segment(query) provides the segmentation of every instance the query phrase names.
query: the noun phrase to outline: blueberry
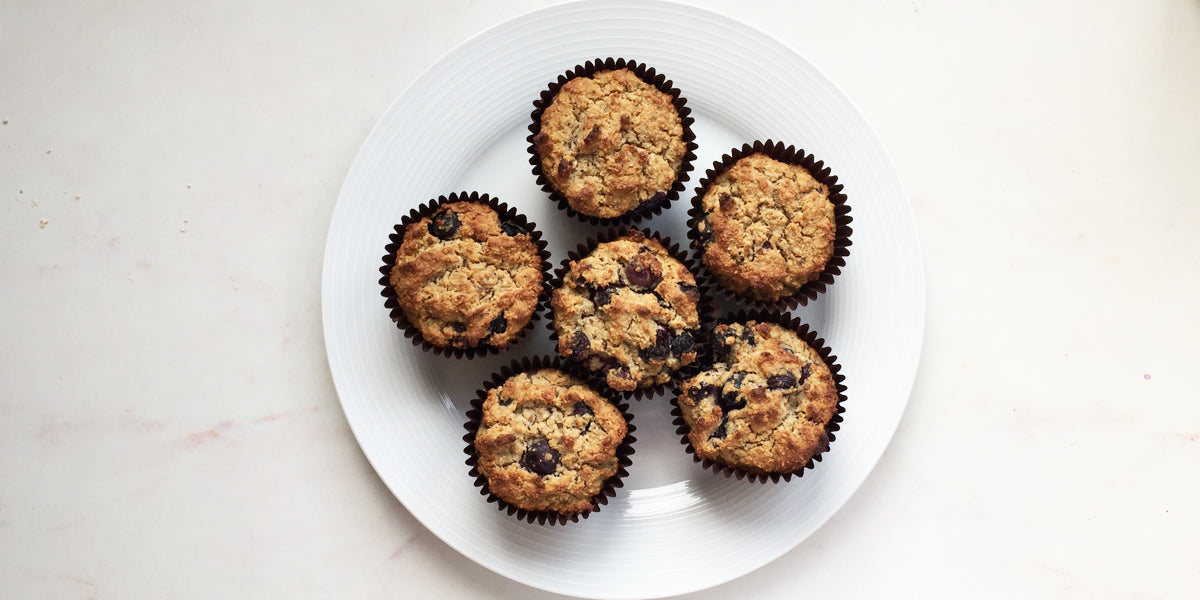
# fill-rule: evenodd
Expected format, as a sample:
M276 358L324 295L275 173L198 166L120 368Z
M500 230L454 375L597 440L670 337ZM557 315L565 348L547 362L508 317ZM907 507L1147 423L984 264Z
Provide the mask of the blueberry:
M697 388L697 399L701 399L706 397L717 398L720 394L720 388L713 384L705 382L698 385Z
M528 444L519 461L520 466L526 470L541 476L549 475L555 472L560 461L560 456L559 452L550 447L547 440L539 438Z
M746 379L747 373L743 371L738 371L733 374L731 381L735 389L741 389L743 381Z
M745 407L747 403L745 398L737 391L723 393L718 400L718 405L721 409L723 414L727 414L734 410L738 410Z
M789 388L795 388L797 385L797 380L795 376L791 374L778 374L767 377L767 385L769 389L775 390Z
M596 359L597 367L592 370L607 374L608 372L621 366L621 363L614 358L609 356L597 356Z
M492 319L492 322L487 324L487 331L493 334L503 334L503 332L509 329L509 319L504 318L502 313L499 317Z
M811 374L811 365L806 363L802 367L799 379L797 385L802 385L808 379Z
M576 416L580 416L593 415L594 413L590 406L588 406L586 402L578 401L572 406L572 414Z
M609 371L616 371L617 375L617 379L626 379L630 380L634 379L634 374L629 372L629 367L621 366Z
M657 331L655 344L651 347L640 350L639 354L644 360L653 361L665 361L669 355L675 336L674 331L668 327L660 325Z
M448 240L454 237L462 225L456 213L450 210L442 210L435 214L428 225L428 230L430 234L442 240Z
M756 334L753 328L748 326L739 326L739 338L752 346L756 344Z
M628 282L632 286L648 289L653 289L661 280L661 275L654 272L653 267L657 265L657 260L652 257L643 255L639 255L625 266L625 274Z
M468 345L463 335L467 330L467 326L462 323L452 323L451 328L453 332L450 342L453 347L465 347Z
M695 341L691 333L685 331L679 334L671 343L671 351L675 356L680 357L684 354L695 351Z
M721 363L728 362L732 357L733 349L732 344L726 344L726 336L727 330L724 328L719 328L712 333L713 361Z
M590 355L590 339L583 331L579 330L572 334L569 347L571 355L583 360Z
M609 285L595 289L592 295L592 300L596 307L601 307L606 306L611 303L611 299L616 287L618 287Z
M527 233L526 229L515 223L506 221L501 223L500 227L503 234L510 236L518 236Z

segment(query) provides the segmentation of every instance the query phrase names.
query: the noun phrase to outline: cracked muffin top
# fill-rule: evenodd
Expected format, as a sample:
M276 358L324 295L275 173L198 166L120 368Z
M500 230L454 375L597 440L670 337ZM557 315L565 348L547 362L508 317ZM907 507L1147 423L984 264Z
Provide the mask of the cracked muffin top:
M553 326L558 336L558 353L602 377L611 389L627 392L668 382L677 370L696 361L696 339L701 325L699 289L694 276L683 263L672 256L659 241L634 230L615 240L598 244L590 254L570 263L561 284L552 294Z
M451 202L440 206L436 212L406 227L389 278L389 282L406 317L430 344L445 348L470 348L484 345L503 349L519 335L535 313L543 286L542 259L530 232L515 223L503 221L487 203Z
M514 375L489 391L482 406L482 417L473 443L478 454L478 470L487 481L490 492L518 508L572 515L594 509L593 498L601 493L606 481L619 471L617 448L626 438L628 427L623 415L615 406L581 381L558 369L546 368Z
M681 384L677 401L684 420L689 428L688 438L697 456L754 474L789 473L797 471L828 447L827 425L836 413L839 397L832 373L819 354L793 331L775 323L751 321L744 323L719 324L713 331L713 366Z
M667 196L675 182L688 149L683 137L682 121L670 95L649 84L627 69L599 71L590 77L577 77L564 84L540 117L540 131L533 139L543 173L552 186L562 194L574 210L585 215L603 218L619 217L646 203L659 202Z
M784 163L759 152L736 161L709 184L701 200L701 217L697 223L703 262L723 287L756 300L771 302L793 295L805 284L818 278L833 255L836 230L835 212L828 187L818 181L802 166Z

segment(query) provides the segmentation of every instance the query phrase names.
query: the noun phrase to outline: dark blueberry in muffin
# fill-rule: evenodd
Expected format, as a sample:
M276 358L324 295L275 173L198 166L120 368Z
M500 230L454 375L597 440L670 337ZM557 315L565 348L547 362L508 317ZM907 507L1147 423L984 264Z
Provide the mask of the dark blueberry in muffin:
M527 230L521 226L515 223L506 221L506 222L501 223L501 230L505 235L512 236L516 236L527 233Z
M797 387L797 380L795 376L791 374L778 374L767 377L767 384L768 388L774 390L792 388Z
M442 240L448 240L454 237L461 226L459 218L455 212L451 210L442 210L435 214L428 225L428 230L430 234Z
M692 335L686 331L681 333L671 342L671 351L676 356L681 356L686 353L695 351L695 341Z
M811 374L811 366L808 364L804 364L802 367L799 379L796 385L802 385L808 379Z
M712 337L713 358L714 362L723 363L729 361L732 355L733 346L726 343L726 336L724 330L718 329L713 332Z
M520 466L526 470L541 476L546 476L554 473L560 463L560 456L559 452L550 447L547 440L539 438L528 445L519 462Z
M573 333L570 342L570 349L571 355L581 359L587 357L590 353L590 340L586 334L581 330Z
M499 334L503 333L507 330L508 326L507 320L504 315L500 315L490 322L488 330L491 334Z
M748 373L744 371L739 371L734 373L730 380L735 389L741 389L743 381L744 381Z
M573 405L572 410L572 414L576 416L583 416L590 415L594 414L592 409L587 403L582 401L578 401Z
M756 335L753 329L748 327L739 327L739 338L751 346L755 346L757 342Z
M675 333L671 328L660 325L657 331L655 345L651 347L639 351L640 356L645 360L655 360L662 361L666 360L669 355L672 344L675 338Z
M661 274L656 274L653 267L657 265L657 259L650 256L640 254L631 261L625 266L625 272L627 280L631 286L647 289L653 289L661 280Z
M727 414L732 411L740 409L745 407L747 403L745 398L737 391L733 391L722 394L718 402L723 414Z
M597 308L605 306L611 303L612 296L617 286L605 286L597 289L593 292L592 298L593 302Z
M614 369L611 367L605 371L615 371L616 378L627 380L632 380L632 375L630 369L626 366L620 366Z
M467 325L460 323L452 323L451 328L453 333L450 339L450 345L454 347L463 347L467 346L467 341L463 334L467 331Z

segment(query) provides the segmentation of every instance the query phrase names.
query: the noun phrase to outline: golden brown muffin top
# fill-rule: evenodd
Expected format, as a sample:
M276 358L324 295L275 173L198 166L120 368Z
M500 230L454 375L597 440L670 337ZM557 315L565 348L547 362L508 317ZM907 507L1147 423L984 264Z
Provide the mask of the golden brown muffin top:
M793 331L773 323L749 321L718 325L713 332L713 367L682 383L678 404L685 422L690 429L688 436L697 456L752 473L794 473L828 446L826 427L837 411L838 394L832 373L819 354Z
M722 286L757 300L774 301L795 294L805 283L817 279L833 255L836 232L835 212L828 187L817 181L804 167L781 162L759 152L737 161L714 179L701 200L702 217L697 225L702 241L703 261Z
M696 361L695 339L700 327L699 292L694 275L656 240L634 231L615 240L599 244L589 255L571 263L561 285L552 294L553 326L558 334L558 353L604 376L607 385L615 390L628 391L668 382L677 369Z
M577 77L564 84L541 116L540 131L533 139L545 178L565 197L572 208L585 215L606 218L622 216L643 203L662 200L669 194L687 152L681 118L670 96L644 81L628 69L599 71L591 77Z
M579 380L557 369L547 368L532 372L516 374L489 392L482 406L482 418L473 443L479 455L478 469L488 482L489 490L512 505L528 510L546 510L569 516L595 508L591 499L601 492L606 481L619 471L617 449L627 435L627 423L615 406Z
M484 345L504 348L522 331L534 314L543 285L542 259L530 233L514 223L501 222L499 215L487 204L470 202L445 203L434 213L408 226L396 254L396 262L390 273L389 282L407 319L418 328L425 340L439 347L468 348Z

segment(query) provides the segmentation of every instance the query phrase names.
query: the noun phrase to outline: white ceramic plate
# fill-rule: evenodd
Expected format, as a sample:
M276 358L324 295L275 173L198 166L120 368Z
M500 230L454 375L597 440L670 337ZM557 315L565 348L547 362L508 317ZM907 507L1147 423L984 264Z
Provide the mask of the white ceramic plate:
M591 598L652 598L707 588L750 572L796 546L832 516L858 488L882 454L904 410L914 377L923 331L923 277L914 221L899 180L882 146L855 107L828 79L787 46L734 20L703 10L664 2L603 0L557 6L525 14L474 37L437 62L397 99L367 139L347 177L332 218L324 263L322 298L325 337L331 370L346 416L364 452L384 482L415 517L449 545L481 565L517 581L549 591ZM639 59L672 78L694 111L699 157L682 201L644 224L684 243L684 214L695 183L712 162L742 142L771 138L800 146L826 161L846 186L854 228L848 265L827 294L797 314L823 334L843 366L848 392L844 423L824 461L801 478L772 486L733 480L702 470L684 451L668 417L667 398L657 397L632 405L638 440L626 484L605 508L579 523L550 527L518 522L484 501L464 464L462 423L472 393L489 374L522 355L553 353L543 321L515 348L498 356L462 361L425 354L401 336L388 317L376 280L391 227L418 203L454 191L477 189L518 207L545 232L555 263L596 229L561 214L533 181L524 140L533 101L548 82L586 59L609 56ZM696 548L720 548L719 553L690 552Z

